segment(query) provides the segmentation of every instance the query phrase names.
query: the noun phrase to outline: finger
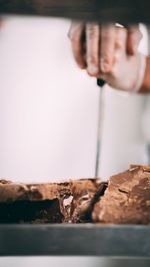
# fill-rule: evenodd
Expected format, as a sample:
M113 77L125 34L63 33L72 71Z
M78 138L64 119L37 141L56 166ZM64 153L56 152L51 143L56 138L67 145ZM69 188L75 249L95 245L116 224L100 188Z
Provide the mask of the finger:
M124 28L116 28L116 33L115 48L114 59L114 63L117 63L115 62L122 60L123 62L123 58L127 56L126 53L127 36L127 30Z
M86 68L85 53L85 27L84 23L79 23L75 22L77 23L72 23L71 27L69 31L68 36L70 38L71 42L72 50L75 60L80 68L84 69Z
M100 34L99 25L97 24L92 23L86 25L86 52L87 70L88 74L95 77L99 74L99 46L100 40L99 42Z
M127 29L125 28L116 27L116 31L115 46L115 50L121 50L125 52L123 53L126 53L126 49L127 37Z
M3 20L0 16L0 27L4 26L3 25Z
M101 27L100 47L100 71L102 71L104 73L110 72L113 64L114 57L115 43L116 33L116 29L115 25L111 24L103 24Z
M139 28L139 27L138 23L137 25L130 25L127 27L128 31L127 46L127 53L131 55L133 55L137 53L138 47L140 42L142 38L142 34Z

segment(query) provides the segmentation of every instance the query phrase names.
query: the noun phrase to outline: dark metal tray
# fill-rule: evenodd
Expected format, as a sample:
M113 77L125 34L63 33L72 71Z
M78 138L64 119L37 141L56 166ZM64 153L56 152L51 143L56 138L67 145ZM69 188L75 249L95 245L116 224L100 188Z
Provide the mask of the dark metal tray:
M76 225L71 224L47 225L0 225L0 256L27 256L38 255L42 256L47 255L61 255L96 256L123 257L143 257L147 258L150 257L150 226L126 225L105 225L83 224Z

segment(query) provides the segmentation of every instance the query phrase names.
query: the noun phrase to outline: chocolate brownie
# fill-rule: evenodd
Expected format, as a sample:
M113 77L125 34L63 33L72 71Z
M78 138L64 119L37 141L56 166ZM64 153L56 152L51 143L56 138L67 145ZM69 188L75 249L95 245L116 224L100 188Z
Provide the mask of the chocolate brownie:
M82 179L78 180L70 180L66 182L62 183L33 184L14 183L10 181L2 180L0 182L0 223L19 223L23 222L30 223L54 223L71 222L75 223L80 222L87 222L91 221L91 216L92 208L94 204L94 200L98 189L103 187L98 179Z
M125 224L150 224L150 166L132 165L128 168L130 169L126 171L117 175L112 176L109 180L108 187L105 192L104 196L95 204L92 216L94 222L108 223Z

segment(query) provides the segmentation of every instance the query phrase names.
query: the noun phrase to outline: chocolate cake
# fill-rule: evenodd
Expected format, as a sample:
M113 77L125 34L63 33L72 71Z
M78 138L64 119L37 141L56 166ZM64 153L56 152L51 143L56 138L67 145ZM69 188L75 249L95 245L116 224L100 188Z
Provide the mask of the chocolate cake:
M128 171L110 177L109 182L102 182L98 179L88 179L72 180L62 183L32 184L15 183L4 180L0 180L0 223L64 223L85 223L89 222L104 223L129 224L150 224L150 166L131 165Z
M125 224L150 224L150 166L131 165L129 170L117 175L113 176L109 179L108 187L105 192L103 197L101 197L94 207L92 216L94 222L108 223Z
M0 180L0 223L53 223L72 222L74 223L87 222L91 221L91 213L95 202L97 198L96 194L98 190L103 191L103 184L97 179L82 179L80 180L72 180L62 183L35 184L31 184L15 183L8 181L4 180Z

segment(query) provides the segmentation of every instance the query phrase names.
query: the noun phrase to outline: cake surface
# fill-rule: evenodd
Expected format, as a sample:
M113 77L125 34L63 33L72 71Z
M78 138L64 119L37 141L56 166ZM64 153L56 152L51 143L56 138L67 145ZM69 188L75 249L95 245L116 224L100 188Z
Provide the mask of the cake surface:
M92 217L94 222L108 223L125 224L150 224L150 166L131 165L129 170L120 174L112 176L109 181L108 186L103 197L95 204Z

